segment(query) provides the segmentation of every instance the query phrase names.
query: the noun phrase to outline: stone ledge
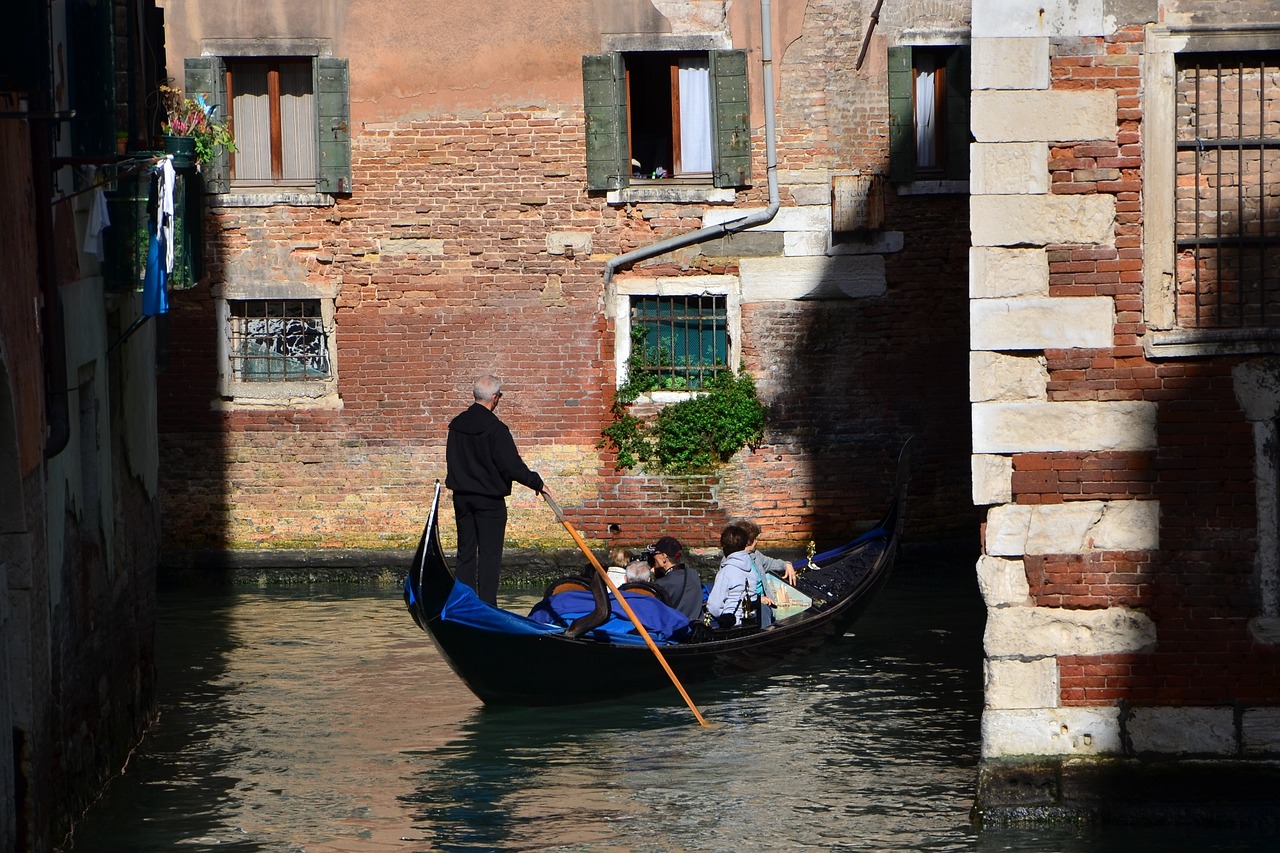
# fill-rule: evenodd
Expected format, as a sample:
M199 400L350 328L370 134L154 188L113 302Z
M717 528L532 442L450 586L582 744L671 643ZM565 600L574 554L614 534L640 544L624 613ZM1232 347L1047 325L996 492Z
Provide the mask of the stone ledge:
M984 761L979 768L977 797L972 813L973 822L987 829L1050 823L1095 824L1183 824L1203 826L1232 826L1274 830L1280 827L1280 763L1268 761L1144 761L1129 759L1004 759Z

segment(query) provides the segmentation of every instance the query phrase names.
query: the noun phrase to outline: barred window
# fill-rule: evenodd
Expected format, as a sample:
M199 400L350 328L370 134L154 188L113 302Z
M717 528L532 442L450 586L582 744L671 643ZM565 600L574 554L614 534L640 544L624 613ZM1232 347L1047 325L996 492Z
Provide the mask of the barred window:
M243 382L281 382L328 379L331 375L328 335L322 317L320 299L250 300L229 300L231 372L234 379Z
M1280 58L1274 53L1197 54L1177 58L1176 170L1176 259L1177 281L1176 321L1183 329L1236 329L1280 326Z
M716 373L729 368L729 339L725 296L690 295L685 296L633 296L631 304L631 325L633 330L643 329L643 350L640 358L644 370L658 375L662 390L695 390L703 387ZM636 343L641 342L637 330Z

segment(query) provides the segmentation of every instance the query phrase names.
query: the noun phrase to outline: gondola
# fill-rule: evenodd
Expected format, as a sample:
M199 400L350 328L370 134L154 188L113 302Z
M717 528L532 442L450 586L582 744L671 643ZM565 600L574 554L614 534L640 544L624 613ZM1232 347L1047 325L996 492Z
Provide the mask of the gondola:
M427 632L452 669L478 698L488 705L547 706L599 701L670 688L673 682L640 636L592 631L577 637L567 636L563 626L545 624L482 602L469 586L456 581L440 544L438 530L441 491L439 485L405 584L404 600L416 624ZM686 641L660 643L662 655L682 684L694 684L732 675L760 671L811 653L844 635L886 582L893 568L902 527L906 478L905 447L893 495L879 524L846 544L794 563L801 574L795 586L813 601L806 610L781 620L768 629L741 627L724 630L700 629Z

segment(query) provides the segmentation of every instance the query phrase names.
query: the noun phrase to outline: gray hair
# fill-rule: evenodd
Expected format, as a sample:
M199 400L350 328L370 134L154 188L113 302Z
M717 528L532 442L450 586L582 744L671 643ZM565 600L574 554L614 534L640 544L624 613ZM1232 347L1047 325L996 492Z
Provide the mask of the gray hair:
M626 567L625 572L626 581L630 583L639 582L650 582L652 578L652 572L647 562L643 560L637 560L632 562Z
M485 403L492 401L497 395L501 393L501 382L496 376L490 375L485 375L476 379L473 385L473 396L476 402Z

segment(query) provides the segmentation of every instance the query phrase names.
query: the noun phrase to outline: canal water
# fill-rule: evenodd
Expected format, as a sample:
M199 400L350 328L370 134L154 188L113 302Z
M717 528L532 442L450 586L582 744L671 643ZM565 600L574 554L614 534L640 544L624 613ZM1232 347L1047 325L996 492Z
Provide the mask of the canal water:
M484 709L454 676L404 609L398 588L338 586L239 589L186 587L161 591L158 633L160 717L126 768L77 828L71 846L75 853L147 853L151 851L237 851L377 853L384 851L722 851L789 850L906 851L1243 851L1280 849L1275 840L1209 830L1046 828L978 832L970 823L981 709L981 636L984 613L970 559L930 565L904 558L895 577L848 637L804 665L716 684L691 686L689 693L714 728L702 730L674 689L631 701L552 709ZM535 600L532 592L504 592L501 604L523 611Z

